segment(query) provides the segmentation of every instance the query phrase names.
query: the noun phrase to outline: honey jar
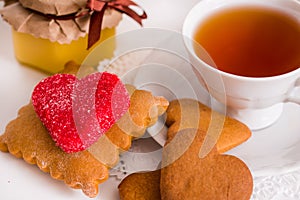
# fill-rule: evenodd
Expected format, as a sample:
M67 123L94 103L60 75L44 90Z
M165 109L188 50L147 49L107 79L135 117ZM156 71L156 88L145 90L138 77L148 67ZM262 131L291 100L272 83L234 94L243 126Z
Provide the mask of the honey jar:
M105 40L115 35L117 25L122 18L122 14L116 10L110 9L105 10L102 22L101 31L101 39L91 48L87 50L87 44L89 27L89 23L91 15L86 9L87 0L8 0L0 11L2 16L12 27L13 44L16 58L21 63L41 70L50 73L56 73L62 70L64 66L68 61L72 60L78 63L82 63L87 55L99 44ZM106 51L102 51L98 58L96 65L101 59L112 58L115 47L115 42L112 38L108 47L106 44Z

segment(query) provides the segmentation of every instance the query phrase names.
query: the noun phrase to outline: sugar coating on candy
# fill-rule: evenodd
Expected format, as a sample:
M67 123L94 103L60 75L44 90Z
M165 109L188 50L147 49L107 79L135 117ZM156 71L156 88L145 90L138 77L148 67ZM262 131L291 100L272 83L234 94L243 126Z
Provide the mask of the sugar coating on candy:
M101 129L106 131L115 123L115 119L119 119L127 110L129 106L130 98L129 100L129 95L124 95L124 91L126 91L126 89L122 82L118 78L117 76L109 73L104 72L101 77L97 90L96 95L96 101L95 105L98 119L100 124Z
M79 80L74 75L66 74L58 74L47 78L41 81L35 88L32 95L32 102L36 112L43 123L48 130L50 135L59 147L66 152L70 153L84 150L99 139L127 110L129 106L129 96L125 87L116 75L111 74L105 73L95 73L87 76Z
M65 151L69 152L68 146L80 150L84 149L84 146L80 139L78 134L76 134L76 130L72 114L72 107L71 94L73 90L76 77L72 75L59 74L54 76L47 78L41 81L35 88L32 95L32 102L36 112L41 120L45 126L50 132L50 134L54 141Z

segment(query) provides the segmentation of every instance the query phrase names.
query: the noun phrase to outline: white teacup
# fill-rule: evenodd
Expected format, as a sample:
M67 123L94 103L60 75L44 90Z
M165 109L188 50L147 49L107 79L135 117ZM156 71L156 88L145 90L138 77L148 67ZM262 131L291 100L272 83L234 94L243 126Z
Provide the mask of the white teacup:
M194 6L187 16L184 22L182 32L184 38L184 42L189 53L190 60L203 85L216 100L227 106L227 114L238 119L248 125L250 129L255 130L264 128L274 123L279 117L282 111L284 102L294 102L300 104L300 90L298 90L300 85L300 67L293 71L280 75L261 78L245 77L232 74L221 71L213 67L213 63L206 54L202 60L197 56L193 47L194 43L193 38L196 29L208 15L223 8L228 8L242 5L270 7L280 10L299 19L299 27L300 25L300 2L296 0L211 0L203 0ZM203 59L207 59L204 63Z

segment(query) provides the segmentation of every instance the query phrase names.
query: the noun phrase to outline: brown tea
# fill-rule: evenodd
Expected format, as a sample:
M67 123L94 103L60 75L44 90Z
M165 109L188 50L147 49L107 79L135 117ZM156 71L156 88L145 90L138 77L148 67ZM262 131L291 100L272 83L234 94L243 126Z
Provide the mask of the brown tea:
M201 45L210 55L218 69L233 74L250 77L265 77L279 75L296 69L300 67L300 25L296 18L280 11L258 7L245 8L241 7L221 11L208 17L197 29L194 36L195 41ZM197 48L195 48L196 53L201 57L197 51Z

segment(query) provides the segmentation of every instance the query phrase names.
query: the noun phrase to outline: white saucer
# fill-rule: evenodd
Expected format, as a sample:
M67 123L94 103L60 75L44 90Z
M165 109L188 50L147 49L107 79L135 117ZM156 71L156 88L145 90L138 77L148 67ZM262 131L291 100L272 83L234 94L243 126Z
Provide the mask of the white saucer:
M252 137L247 142L228 152L229 153L237 156L245 161L248 165L255 176L265 176L286 173L300 169L300 120L300 108L298 105L291 103L286 103L283 108L283 112L279 119L271 126L262 130L254 131Z

